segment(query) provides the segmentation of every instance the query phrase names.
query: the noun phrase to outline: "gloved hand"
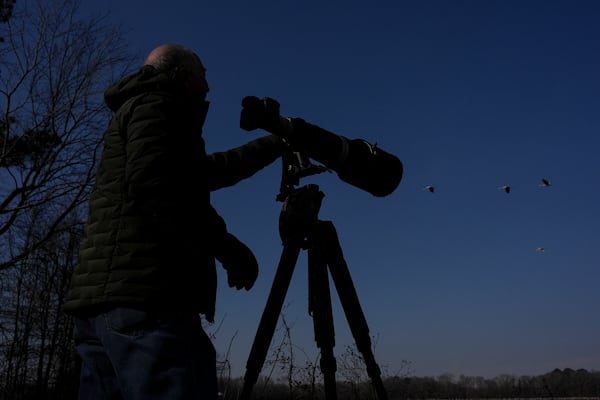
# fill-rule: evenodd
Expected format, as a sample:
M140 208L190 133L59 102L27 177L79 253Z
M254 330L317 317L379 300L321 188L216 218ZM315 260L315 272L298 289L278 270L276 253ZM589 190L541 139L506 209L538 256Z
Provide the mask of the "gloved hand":
M261 99L255 96L245 96L242 101L242 109L240 117L240 127L247 131L254 130L260 128L270 133L285 139L290 136L292 130L291 119L280 117L280 104L274 99L267 97Z
M258 263L251 249L230 233L226 233L225 235L216 246L215 257L222 265L227 272L228 282L229 287L234 287L239 290L243 288L247 290L252 288L258 276Z

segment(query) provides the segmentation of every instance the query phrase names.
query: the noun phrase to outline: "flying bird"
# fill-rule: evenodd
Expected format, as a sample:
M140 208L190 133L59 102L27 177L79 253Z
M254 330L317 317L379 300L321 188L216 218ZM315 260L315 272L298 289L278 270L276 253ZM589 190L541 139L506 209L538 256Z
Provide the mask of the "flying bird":
M545 250L545 248L543 247L537 247L536 249L536 253L537 252L543 253Z
M430 185L427 185L423 187L423 190L428 190L429 192L434 193L435 189L434 187Z
M542 183L538 186L543 187L548 187L552 185L551 182L544 178L542 178Z
M509 185L506 185L498 187L499 190L503 190L507 193L510 193L511 187Z

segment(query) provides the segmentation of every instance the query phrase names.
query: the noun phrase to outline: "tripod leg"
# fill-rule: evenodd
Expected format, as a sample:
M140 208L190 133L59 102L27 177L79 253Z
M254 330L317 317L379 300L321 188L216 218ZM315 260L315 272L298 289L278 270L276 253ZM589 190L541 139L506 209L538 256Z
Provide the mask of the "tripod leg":
M267 352L271 343L276 326L291 279L295 265L299 255L300 247L292 246L284 246L277 270L275 275L270 293L257 330L246 366L246 372L244 376L244 385L239 399L249 399L253 387L257 380L264 363Z
M336 371L337 367L333 349L335 345L335 336L329 282L329 277L325 260L325 253L318 241L313 243L309 238L308 257L308 279L309 301L309 314L313 317L314 337L321 354L320 359L320 368L324 378L325 399L332 400L337 399L336 386Z
M375 360L372 350L369 329L362 309L345 259L344 260L342 249L334 225L329 221L324 221L320 233L322 236L320 240L328 250L327 259L331 275L340 299L344 312L357 346L364 359L368 374L372 382L379 399L384 400L388 399L381 377L381 371Z

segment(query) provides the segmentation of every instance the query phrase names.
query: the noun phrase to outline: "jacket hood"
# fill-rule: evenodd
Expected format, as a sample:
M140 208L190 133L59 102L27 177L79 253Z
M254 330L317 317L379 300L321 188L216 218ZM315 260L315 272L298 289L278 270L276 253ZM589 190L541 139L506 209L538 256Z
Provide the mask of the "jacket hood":
M175 74L166 71L158 72L153 66L145 65L135 73L124 78L111 85L104 93L104 100L108 107L114 112L118 110L126 101L135 96L145 93L162 91L176 94L187 98L193 101L196 96L196 101L203 102L205 94L193 96L185 87L181 79L176 78Z

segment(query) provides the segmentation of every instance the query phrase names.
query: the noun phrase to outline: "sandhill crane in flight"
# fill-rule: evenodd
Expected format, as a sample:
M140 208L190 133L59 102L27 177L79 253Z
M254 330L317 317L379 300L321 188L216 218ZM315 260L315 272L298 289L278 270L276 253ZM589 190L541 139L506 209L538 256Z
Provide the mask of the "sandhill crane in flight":
M504 185L497 188L500 190L504 190L506 194L507 193L510 193L511 187L508 185Z
M542 178L542 183L538 186L543 187L548 187L552 185L551 182L544 178Z
M427 185L423 187L423 190L426 190L432 193L434 193L435 189L432 185Z

